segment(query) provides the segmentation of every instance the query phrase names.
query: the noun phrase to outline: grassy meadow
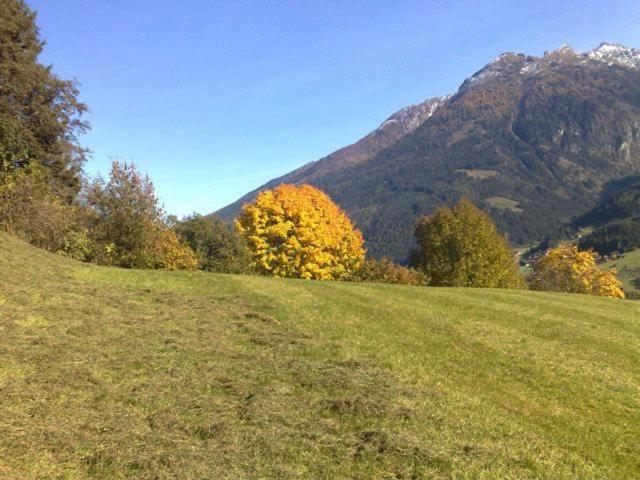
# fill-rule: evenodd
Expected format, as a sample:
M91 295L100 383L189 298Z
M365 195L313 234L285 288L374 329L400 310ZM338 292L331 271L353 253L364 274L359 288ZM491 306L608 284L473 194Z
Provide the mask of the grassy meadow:
M616 270L616 275L623 284L624 290L627 292L640 293L640 249L622 254L621 258L604 263L602 266L607 269L611 269L612 268Z
M304 281L199 273L120 270L82 264L41 251L0 233L0 478L119 479L281 478L632 479L640 477L640 302L541 292L457 289Z

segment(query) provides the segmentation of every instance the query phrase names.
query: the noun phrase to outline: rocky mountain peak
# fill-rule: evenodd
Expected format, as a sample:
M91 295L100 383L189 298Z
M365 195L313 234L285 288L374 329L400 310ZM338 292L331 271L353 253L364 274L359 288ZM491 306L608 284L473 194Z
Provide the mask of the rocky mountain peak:
M551 52L545 52L544 57L572 57L580 55L568 44L563 44L562 46L555 50Z
M446 96L433 98L429 99L424 102L417 105L411 105L403 108L386 119L378 128L378 130L394 125L400 127L403 131L407 132L411 131L433 115L438 107L445 103L450 98L450 94Z
M615 65L629 68L640 69L640 50L617 44L603 42L596 48L587 52L578 52L566 43L554 51L546 51L542 57L528 56L520 53L506 52L501 54L496 57L484 67L463 82L459 91L464 91L474 86L483 84L491 80L500 80L512 75L526 76L541 71L541 67L554 63L560 62L564 63L569 62L583 63L590 60L604 63L608 65Z
M519 54L511 52L507 52L499 55L483 68L464 81L460 87L459 92L467 90L472 87L486 82L493 79L498 79L517 72L523 65L527 61L527 57L523 54Z
M603 42L596 48L586 53L585 56L591 59L601 61L611 65L617 65L640 69L640 50L613 43L607 43Z

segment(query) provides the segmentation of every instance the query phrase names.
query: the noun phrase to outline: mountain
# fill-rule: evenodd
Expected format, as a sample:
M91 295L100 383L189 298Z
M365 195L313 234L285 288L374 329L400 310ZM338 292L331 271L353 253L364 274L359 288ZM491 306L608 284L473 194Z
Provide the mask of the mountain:
M577 53L567 45L539 57L505 52L462 83L456 94L404 109L392 116L375 131L354 144L270 182L261 189L284 183L310 183L323 189L347 211L362 230L371 255L404 259L411 248L412 225L417 216L430 213L440 205L453 203L463 196L467 196L488 212L514 244L524 244L541 239L595 206L607 188L621 178L640 173L640 50L604 43L592 51ZM224 218L235 216L243 202L251 199L259 189L218 212Z
M386 147L391 145L420 125L432 115L436 109L446 101L449 97L441 97L429 99L417 105L411 105L402 109L389 117L375 130L355 143L340 149L317 161L309 163L281 177L274 179L257 189L248 193L235 202L223 208L216 213L224 219L229 220L236 216L243 204L252 200L259 191L268 188L272 188L283 183L313 183L327 175L369 160L376 154Z

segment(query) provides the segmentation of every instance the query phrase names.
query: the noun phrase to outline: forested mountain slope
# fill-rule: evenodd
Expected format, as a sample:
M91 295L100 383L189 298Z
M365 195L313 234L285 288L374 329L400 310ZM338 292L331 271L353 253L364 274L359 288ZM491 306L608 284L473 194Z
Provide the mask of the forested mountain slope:
M589 233L579 239L579 243L582 249L593 249L601 254L606 255L613 253L623 253L640 247L640 177L627 177L617 185L615 190L606 196L592 209L575 220L570 227L573 231L588 229Z
M364 233L370 252L375 256L389 255L398 260L404 259L411 247L412 224L418 215L431 213L438 205L451 203L465 195L488 211L514 244L522 244L541 239L594 206L610 182L640 172L640 51L616 45L603 44L592 51L580 54L566 46L540 57L509 53L501 55L464 82L455 95L427 103L428 115L417 116L415 128L403 129L356 161L343 161L340 152L270 182L267 187L283 182L310 183L323 189L349 213ZM252 192L220 212L225 218L232 218Z

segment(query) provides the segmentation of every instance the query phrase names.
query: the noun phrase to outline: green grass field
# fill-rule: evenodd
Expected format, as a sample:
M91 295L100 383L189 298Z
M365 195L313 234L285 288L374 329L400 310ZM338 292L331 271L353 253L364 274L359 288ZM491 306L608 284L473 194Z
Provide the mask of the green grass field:
M601 264L603 267L609 269L614 268L617 272L617 276L623 284L625 292L640 293L640 249L623 254L622 258Z
M522 291L450 289L268 279L262 277L118 270L81 264L36 249L0 234L0 479L153 479L334 478L635 479L640 477L640 302Z

